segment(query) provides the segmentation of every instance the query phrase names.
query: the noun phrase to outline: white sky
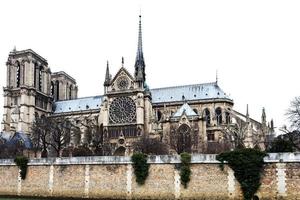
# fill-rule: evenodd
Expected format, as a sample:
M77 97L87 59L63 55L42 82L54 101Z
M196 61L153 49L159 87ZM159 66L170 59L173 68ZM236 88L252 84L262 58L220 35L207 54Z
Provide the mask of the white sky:
M236 110L245 113L247 102L249 105L250 117L260 121L262 107L266 108L267 120L274 118L275 126L279 127L287 123L284 113L289 106L290 100L300 95L299 85L300 59L300 1L275 0L229 1L219 0L201 1L197 0L193 1L158 0L146 1L115 0L99 1L86 0L78 1L73 0L67 1L42 1L2 0L0 4L0 84L1 88L5 85L6 73L5 63L9 53L15 45L20 50L31 48L43 57L47 59L52 72L63 70L75 78L79 87L79 96L90 96L103 94L103 84L107 59L110 63L110 70L114 76L121 65L121 56L125 57L125 67L133 73L137 44L138 17L141 6L142 12L144 57L146 62L147 83L152 88L177 85L210 82L215 81L216 70L218 70L220 87L233 98ZM3 98L0 98L0 114L2 119L3 109Z

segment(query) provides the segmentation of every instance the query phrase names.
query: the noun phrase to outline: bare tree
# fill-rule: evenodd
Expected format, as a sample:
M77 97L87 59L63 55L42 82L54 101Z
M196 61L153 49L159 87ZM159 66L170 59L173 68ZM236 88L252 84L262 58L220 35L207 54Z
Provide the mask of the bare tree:
M37 156L37 152L39 151L43 152L41 153L41 157L46 157L48 156L48 152L47 150L49 145L49 141L48 137L50 136L51 128L52 127L48 126L48 118L44 117L45 116L39 117L36 116L34 123L33 121L32 130L31 139L33 147L33 150L35 154L35 158Z
M277 138L284 140L290 143L293 148L294 151L300 151L300 131L298 130L290 130L285 126L281 128L280 131L282 131L284 134L278 136Z
M291 101L290 106L287 111L286 114L291 123L291 128L298 130L300 130L300 96L298 97L296 97Z
M70 140L70 136L71 130L73 127L69 119L65 117L59 116L61 117L46 117L36 118L35 122L33 124L32 133L32 137L31 137L33 145L35 150L42 150L42 157L48 156L47 155L47 150L48 150L50 146L56 152L56 156L60 156L60 152L69 144Z

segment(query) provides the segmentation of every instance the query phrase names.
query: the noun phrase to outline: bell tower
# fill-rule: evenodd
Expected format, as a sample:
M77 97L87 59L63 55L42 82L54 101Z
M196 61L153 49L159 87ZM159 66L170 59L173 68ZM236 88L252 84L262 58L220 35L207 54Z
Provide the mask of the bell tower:
M15 49L10 53L6 63L7 71L7 78L6 87L4 87L4 112L3 116L2 129L8 132L21 131L26 133L30 133L30 127L36 115L48 115L52 109L52 98L50 94L50 86L51 72L48 66L47 60L42 57L30 49L26 50L18 51Z

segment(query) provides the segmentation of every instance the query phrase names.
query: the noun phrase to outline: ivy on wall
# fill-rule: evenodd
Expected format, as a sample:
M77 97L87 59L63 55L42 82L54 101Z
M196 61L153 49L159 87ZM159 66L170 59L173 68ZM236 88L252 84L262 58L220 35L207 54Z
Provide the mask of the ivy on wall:
M238 181L240 183L243 194L245 200L251 200L261 185L260 180L264 162L263 159L266 155L266 153L261 151L257 149L244 148L242 149L237 149L233 151L225 152L217 155L217 159L221 162L220 166L223 171L224 167L224 161L227 161L229 166L231 167L234 172L234 176Z
M20 171L21 178L24 180L26 177L27 170L28 166L27 163L28 165L28 158L24 156L17 156L14 160L15 164L19 167Z
M180 176L181 184L185 187L183 188L187 188L187 186L190 180L191 171L190 167L191 159L191 155L188 153L185 152L180 154L181 160L180 172Z
M149 174L149 164L147 162L147 155L142 153L134 153L131 158L131 160L133 163L134 173L136 177L136 181L139 185L143 185L145 182L145 181Z

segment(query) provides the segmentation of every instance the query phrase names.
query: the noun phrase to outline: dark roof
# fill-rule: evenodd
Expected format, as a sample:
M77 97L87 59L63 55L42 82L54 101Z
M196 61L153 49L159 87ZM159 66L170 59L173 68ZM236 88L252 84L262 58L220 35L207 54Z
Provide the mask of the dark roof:
M150 90L152 97L152 103L178 102L185 100L188 101L195 100L218 99L224 99L231 100L215 82L211 83L197 84L190 85L178 86L161 88L151 89ZM88 97L80 98L72 100L68 100L55 102L55 109L54 113L56 114L68 112L84 111L96 109L100 109L101 104L102 102L103 96L94 96Z

